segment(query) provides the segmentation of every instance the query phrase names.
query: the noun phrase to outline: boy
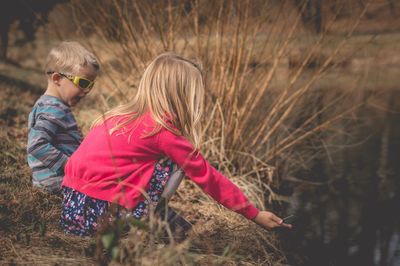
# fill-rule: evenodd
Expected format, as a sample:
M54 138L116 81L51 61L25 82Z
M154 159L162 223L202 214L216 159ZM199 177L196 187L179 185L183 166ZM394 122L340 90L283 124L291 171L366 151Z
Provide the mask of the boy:
M61 188L61 184L64 174L64 167L68 159L80 144L82 137L77 127L76 121L71 111L70 107L75 106L92 88L96 77L100 69L98 61L94 55L77 42L62 42L51 50L47 58L45 68L48 84L45 93L38 99L29 115L27 154L28 163L32 170L32 175L33 185L53 193L59 192Z

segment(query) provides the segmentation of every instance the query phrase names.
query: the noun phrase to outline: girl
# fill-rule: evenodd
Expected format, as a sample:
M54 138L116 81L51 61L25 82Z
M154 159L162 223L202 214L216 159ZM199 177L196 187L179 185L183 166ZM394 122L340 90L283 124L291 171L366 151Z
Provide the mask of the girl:
M267 211L259 211L246 197L237 186L211 166L199 152L201 127L200 122L203 106L204 86L200 66L196 63L172 53L165 53L158 56L146 69L140 82L137 95L133 101L110 111L95 121L93 127L76 152L70 157L65 168L65 176L63 182L63 191L64 197L61 224L65 232L80 235L92 235L96 230L98 217L106 212L110 203L116 203L121 206L137 219L148 214L149 204L155 204L159 201L167 181L171 178L175 184L179 182L180 176L178 167L205 192L221 204L268 229L279 227L291 228L291 225L283 223L282 219ZM170 158L162 162L161 158Z

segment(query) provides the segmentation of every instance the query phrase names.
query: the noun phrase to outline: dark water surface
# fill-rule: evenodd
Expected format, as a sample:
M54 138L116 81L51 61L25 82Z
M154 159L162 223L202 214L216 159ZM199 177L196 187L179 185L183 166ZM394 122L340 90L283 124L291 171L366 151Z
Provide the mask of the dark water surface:
M355 112L356 119L343 126L343 135L339 140L331 141L327 140L327 153L314 160L311 167L295 175L308 182L292 184L290 203L285 210L285 214L295 213L298 218L292 231L279 232L283 241L290 265L382 265L395 266L400 265L400 89L393 88L387 89L378 88L365 94L365 103ZM329 153L330 147L336 147L335 152Z

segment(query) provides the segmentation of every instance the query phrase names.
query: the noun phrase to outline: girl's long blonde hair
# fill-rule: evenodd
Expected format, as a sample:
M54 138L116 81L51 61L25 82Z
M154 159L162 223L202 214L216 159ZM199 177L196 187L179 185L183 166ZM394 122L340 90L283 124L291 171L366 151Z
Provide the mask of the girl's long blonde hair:
M202 70L200 65L173 53L168 52L160 55L152 61L146 69L139 84L137 96L130 103L114 108L95 120L92 127L102 124L107 119L119 117L116 126L109 131L112 135L116 130L127 127L128 125L148 111L150 112L157 125L155 129L146 136L155 135L162 127L174 133L186 137L193 145L195 149L199 149L201 140L201 130L200 121L203 110L204 86L202 75ZM172 124L172 126L166 121L170 120Z

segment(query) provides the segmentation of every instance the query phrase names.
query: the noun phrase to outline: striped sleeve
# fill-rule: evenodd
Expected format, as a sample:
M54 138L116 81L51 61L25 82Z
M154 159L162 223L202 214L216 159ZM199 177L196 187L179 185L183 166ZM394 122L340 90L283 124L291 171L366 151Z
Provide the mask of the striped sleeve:
M55 136L60 126L60 122L59 118L43 113L42 113L37 116L35 123L32 126L29 131L28 138L28 144L27 149L29 154L37 159L43 163L43 165L55 172L58 173L63 170L65 164L69 157L53 145L55 141Z

